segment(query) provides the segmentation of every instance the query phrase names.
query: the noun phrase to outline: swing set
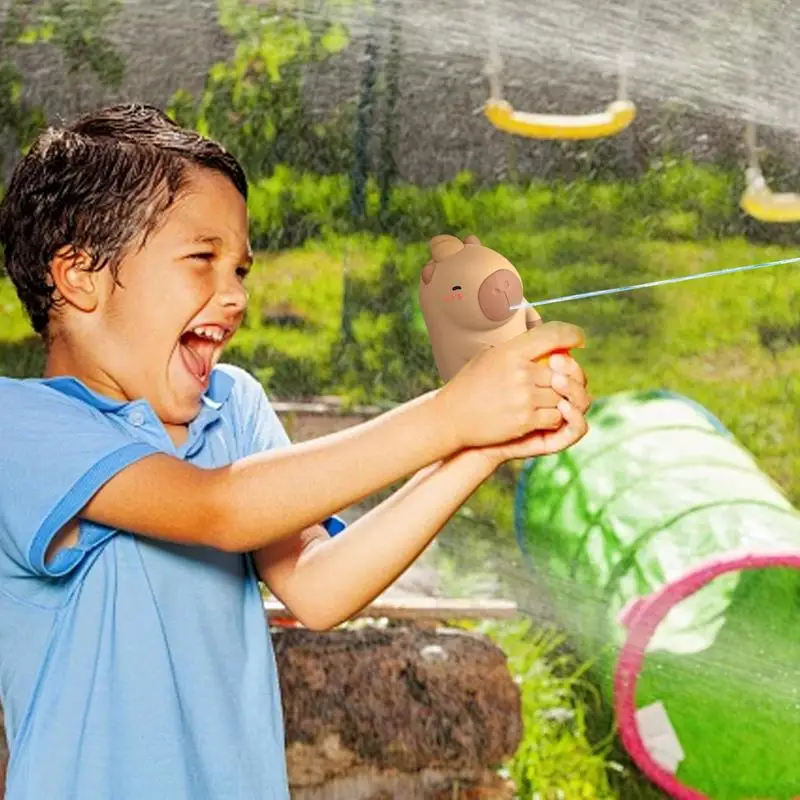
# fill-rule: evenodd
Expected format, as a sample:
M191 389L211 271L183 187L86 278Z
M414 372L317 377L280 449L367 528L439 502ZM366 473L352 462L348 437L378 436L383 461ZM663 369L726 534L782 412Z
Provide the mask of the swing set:
M607 106L603 112L579 115L566 115L520 112L503 98L500 80L502 63L494 48L486 71L490 85L490 96L484 107L484 112L489 121L499 130L524 137L538 139L583 140L595 139L617 134L627 128L636 117L636 106L626 97L627 75L630 65L629 60L621 57L618 83L617 98Z
M629 127L636 117L637 109L635 103L629 99L627 89L632 60L630 53L620 54L616 99L609 103L602 112L572 115L522 112L515 109L504 97L501 83L502 61L499 54L495 35L491 35L488 63L485 72L489 82L489 97L482 110L488 120L498 131L526 138L542 140L592 140L617 135ZM759 163L755 123L751 121L746 124L745 139L748 156L748 165L745 172L746 187L740 199L740 207L751 217L765 223L783 223L800 222L800 193L773 193L766 182ZM637 1L634 26L638 23L639 9Z
M755 125L751 121L746 128L746 139L749 163L745 173L746 181L746 188L740 200L740 205L745 212L754 218L767 223L787 223L800 221L800 194L790 192L772 193L763 175L759 164Z

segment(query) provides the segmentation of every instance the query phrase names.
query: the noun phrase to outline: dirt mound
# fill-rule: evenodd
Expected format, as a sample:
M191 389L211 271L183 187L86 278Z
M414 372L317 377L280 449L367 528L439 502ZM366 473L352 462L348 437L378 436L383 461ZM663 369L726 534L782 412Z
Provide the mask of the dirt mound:
M488 771L513 754L521 738L520 695L502 652L488 638L461 631L366 627L358 630L341 629L320 635L297 628L275 631L274 639L284 707L289 768L293 791L325 788L324 794L302 795L329 798L344 797L346 784L349 798L414 797L453 797L454 786L462 785L468 798L470 790L497 781Z

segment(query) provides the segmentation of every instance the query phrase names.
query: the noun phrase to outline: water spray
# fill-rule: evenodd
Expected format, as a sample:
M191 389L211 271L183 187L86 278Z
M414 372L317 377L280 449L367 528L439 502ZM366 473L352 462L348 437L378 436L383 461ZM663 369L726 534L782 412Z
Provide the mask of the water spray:
M689 275L669 278L637 284L620 287L597 290L537 301L520 303L508 306L512 310L529 307L538 307L575 300L586 299L601 296L617 294L647 288L651 288L707 278L795 263L800 261L800 257L793 257L774 261L728 268Z

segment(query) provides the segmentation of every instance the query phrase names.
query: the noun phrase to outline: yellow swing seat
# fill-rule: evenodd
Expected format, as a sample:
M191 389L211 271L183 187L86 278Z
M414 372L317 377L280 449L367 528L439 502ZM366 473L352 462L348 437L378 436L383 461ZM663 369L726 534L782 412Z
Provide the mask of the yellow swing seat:
M740 206L747 214L761 221L771 223L800 222L800 195L796 193L772 193L768 187L760 171L751 168L747 170L748 185L740 200Z
M625 100L617 100L609 104L604 112L582 115L564 115L518 112L505 100L492 99L485 104L484 112L489 121L498 129L505 132L531 138L569 140L585 140L605 137L617 134L629 126L636 116L636 107L632 102Z

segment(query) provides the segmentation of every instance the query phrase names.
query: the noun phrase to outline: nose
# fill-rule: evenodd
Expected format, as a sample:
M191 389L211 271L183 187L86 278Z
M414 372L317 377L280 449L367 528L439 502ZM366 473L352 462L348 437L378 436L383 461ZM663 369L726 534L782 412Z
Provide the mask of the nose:
M509 318L515 313L509 306L521 303L523 298L523 291L521 281L515 273L507 269L500 269L489 275L480 286L478 293L479 306L486 317L494 322L500 322Z
M221 284L219 288L219 294L221 305L230 313L234 313L240 315L244 313L249 299L248 293L238 278L227 278Z

